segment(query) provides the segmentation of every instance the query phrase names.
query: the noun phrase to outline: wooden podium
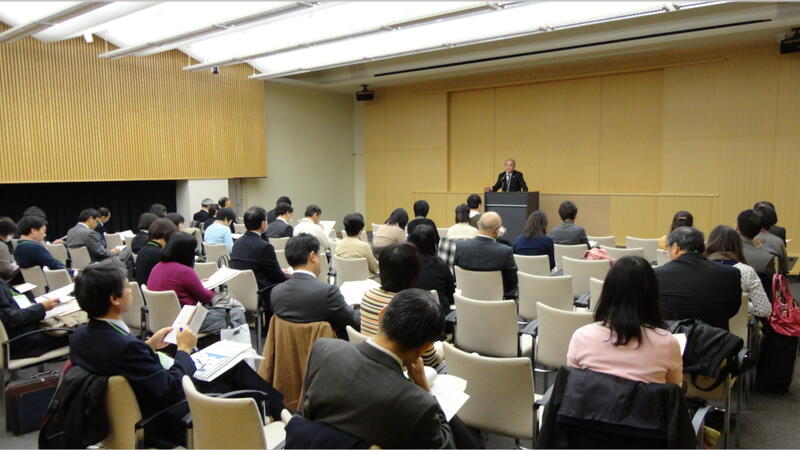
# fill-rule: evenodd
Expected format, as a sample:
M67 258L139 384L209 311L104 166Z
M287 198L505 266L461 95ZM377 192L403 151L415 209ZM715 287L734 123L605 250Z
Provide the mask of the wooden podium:
M502 238L513 243L521 233L528 218L531 213L539 208L539 191L534 192L486 192L484 200L485 211L496 211L502 218L503 225L507 230L505 234Z

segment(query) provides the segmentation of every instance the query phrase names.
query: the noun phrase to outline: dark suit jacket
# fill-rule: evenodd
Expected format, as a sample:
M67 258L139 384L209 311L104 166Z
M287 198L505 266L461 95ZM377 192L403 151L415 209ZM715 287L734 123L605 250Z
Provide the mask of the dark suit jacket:
M509 298L515 297L518 283L517 266L513 256L512 248L497 242L491 238L480 235L472 239L458 241L454 261L455 265L467 270L480 271L492 271L501 270L502 274L505 296Z
M655 269L659 290L659 302L663 320L698 319L712 326L728 330L728 320L736 314L741 304L741 295L740 272L736 268L711 261L699 254L687 253L675 260Z
M78 223L68 231L65 241L66 247L71 248L86 247L93 262L100 261L114 256L101 242L99 236L95 231L90 229L82 223Z
M497 181L494 186L490 189L494 191L502 190L504 192L527 192L528 188L524 179L523 173L515 170L511 174L511 179L508 187L506 184L506 172L504 171L499 174Z
M445 416L434 397L405 378L401 367L392 357L364 342L356 345L340 340L323 338L316 341L310 354L304 387L303 414L307 419L320 422L384 448L454 448L453 435Z
M411 234L414 229L419 225L423 225L424 224L433 227L435 234L436 238L435 238L437 245L440 239L440 237L436 225L434 221L430 219L422 217L418 217L420 218L415 218L408 223L406 228L407 234Z
M105 248L107 244L105 236L105 232L104 224L98 221L94 230L98 235L103 246Z
M266 235L270 238L274 238L293 237L293 227L287 223L281 220L275 220L274 222L270 222L267 228Z
M201 209L193 215L193 221L194 221L198 223L202 223L206 221L210 216L208 211L206 210Z
M139 251L135 264L135 275L136 281L140 284L146 284L153 267L160 262L162 258L163 250L157 242L153 241L148 241L146 245Z
M282 271L277 260L274 247L255 232L247 231L238 239L234 243L228 267L239 270L253 270L258 286L260 290L277 283L281 283L287 280L287 276ZM261 295L260 300L263 306L269 308L269 296Z
M329 322L339 338L347 339L346 326L349 325L357 330L360 330L360 316L348 305L337 287L320 281L314 277L304 273L295 273L292 277L274 288L271 293L272 312L279 317L290 322L303 323L322 321Z
M0 319L9 337L13 338L22 334L39 329L39 322L45 318L45 308L40 304L35 304L24 309L20 308L14 299L14 295L20 295L4 281L0 279ZM20 339L10 344L12 358L34 357L56 348L66 345L67 341L63 338L55 338L42 333L38 333Z
M145 230L139 230L134 237L131 242L131 249L133 253L138 255L138 253L144 246L149 240L149 233Z
M32 240L22 239L17 242L14 252L14 258L18 265L23 268L27 268L35 266L46 267L52 270L64 269L66 267L61 262L55 259L45 247L44 245Z
M267 212L267 223L270 224L273 222L275 222L277 220L277 216L275 211L275 207Z
M436 255L422 255L421 262L420 273L415 287L427 290L433 290L437 291L438 298L443 310L446 314L450 312L450 305L453 304L453 296L455 289L455 279L448 266Z

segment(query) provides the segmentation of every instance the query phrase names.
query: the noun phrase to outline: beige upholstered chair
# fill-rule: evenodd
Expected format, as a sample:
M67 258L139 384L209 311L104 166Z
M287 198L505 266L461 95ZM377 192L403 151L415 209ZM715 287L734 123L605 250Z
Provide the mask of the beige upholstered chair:
M284 237L280 238L269 238L269 243L272 244L276 251L279 250L285 250L286 244L290 238L288 237Z
M564 256L564 275L572 275L573 295L576 297L584 293L589 292L589 279L593 277L599 279L604 280L607 273L611 266L609 261L605 260L591 260L575 259Z
M600 280L596 278L590 278L590 291L591 299L589 307L589 311L595 311L600 301L604 280Z
M336 271L336 286L341 286L344 282L351 281L361 281L369 279L370 275L366 258L340 258L337 256L333 256L333 266Z
M659 239L657 238L645 239L626 236L626 248L643 248L645 260L652 262L657 261L657 256Z
M605 250L610 257L616 260L626 256L637 256L644 257L645 253L643 248L619 248L613 247L601 246L601 248Z
M500 271L475 271L463 269L455 265L455 271L456 285L461 291L461 295L468 298L487 301L498 300L502 300L504 295L502 275Z
M147 324L149 332L154 333L162 328L171 326L181 309L181 305L176 293L172 290L166 291L150 291L145 284L141 288L149 311L148 316Z
M37 286L32 291L33 295L37 297L47 293L47 282L41 267L37 266L33 266L28 268L20 268L23 278L26 283L31 283Z
M72 268L81 270L87 266L92 262L88 250L85 246L83 247L69 248L69 253L71 257L72 263Z
M256 351L260 352L262 343L261 334L263 327L261 309L259 301L258 286L255 276L252 270L243 270L227 282L228 290L231 297L241 302L244 307L246 312L253 313L256 318L256 340L257 346Z
M353 328L349 325L347 325L346 328L347 333L349 342L353 344L357 344L366 341L368 337Z
M224 257L229 258L230 256L226 244L204 244L205 251L206 257L206 261L215 263L217 266L221 266L220 262L220 258Z
M566 360L569 343L573 333L579 328L593 322L593 314L589 312L576 312L560 310L541 303L536 306L539 326L536 342L535 356L536 362L546 367L542 372L554 372L561 366L566 364Z
M455 293L454 297L457 314L457 323L455 333L455 344L464 351L473 352L488 356L503 357L530 356L533 342L531 336L526 334L519 335L518 330L516 306L514 300L485 301L469 299Z
M111 233L104 233L106 240L106 249L112 249L118 246L124 245L124 241L122 237L117 233L109 234Z
M195 262L194 266L194 270L198 276L202 280L207 280L218 270L218 266L216 262Z
M138 283L134 281L129 281L129 287L132 292L130 308L123 315L123 320L128 327L133 331L143 332L147 330L146 321L146 315L143 315L142 309L145 305L143 295L140 287Z
M285 250L277 250L275 251L277 260L281 269L288 269L290 266L287 259L286 258L285 254Z
M573 309L574 298L572 292L572 276L559 276L555 277L531 275L520 272L518 272L519 288L519 315L528 320L536 319L537 315L536 304L541 302L555 308L570 311Z
M63 264L66 265L69 258L67 250L65 244L52 244L48 242L44 242L45 247L54 258Z
M533 256L519 255L515 254L514 257L519 272L521 272L532 275L547 276L551 273L550 269L549 258L547 255L531 255Z
M613 247L616 245L615 236L587 236L587 238L590 242L594 241L596 246L606 246Z
M246 232L246 226L242 223L234 223L234 230L236 234L242 234Z
M665 250L658 249L657 252L657 259L656 257L657 266L662 266L670 262L671 260L669 253Z
M140 408L134 393L128 381L122 376L116 375L108 378L106 397L106 410L109 428L108 434L102 442L103 448L114 449L128 449L137 448L137 436L135 428L136 423L142 419Z
M43 274L48 286L48 290L55 290L66 286L72 283L72 279L66 269L51 270L47 267L43 267Z
M560 268L563 268L563 263L562 259L565 256L575 259L583 259L585 253L588 249L587 245L582 244L572 245L568 245L554 244L554 253L556 265Z

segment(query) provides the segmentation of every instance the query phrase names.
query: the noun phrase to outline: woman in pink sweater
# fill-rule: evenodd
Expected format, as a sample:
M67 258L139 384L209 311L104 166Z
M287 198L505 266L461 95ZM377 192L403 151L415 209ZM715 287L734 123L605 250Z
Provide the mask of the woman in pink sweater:
M645 259L637 256L630 256L619 259L606 276L600 301L595 312L596 322L576 330L570 342L566 361L570 366L648 383L661 383L670 382L680 385L682 381L682 357L678 341L666 330L660 314L657 282L653 269Z
M176 292L181 305L195 305L200 303L207 307L230 307L231 322L233 327L246 323L244 307L239 302L233 299L220 298L215 301L215 292L205 288L193 268L195 255L194 251L197 244L193 236L186 233L173 233L170 237L160 262L154 266L147 281L147 286L150 290L159 291L165 291L172 290ZM208 333L217 331L225 327L226 310L222 309L210 309L200 329L200 333Z

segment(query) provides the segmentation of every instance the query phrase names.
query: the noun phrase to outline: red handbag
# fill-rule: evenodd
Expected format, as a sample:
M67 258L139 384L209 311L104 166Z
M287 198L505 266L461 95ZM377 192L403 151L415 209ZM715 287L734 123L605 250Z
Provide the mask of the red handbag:
M770 317L770 325L777 333L788 336L800 336L800 311L794 300L787 280L785 276L780 274L773 275L772 289L773 293L773 302L772 313Z

